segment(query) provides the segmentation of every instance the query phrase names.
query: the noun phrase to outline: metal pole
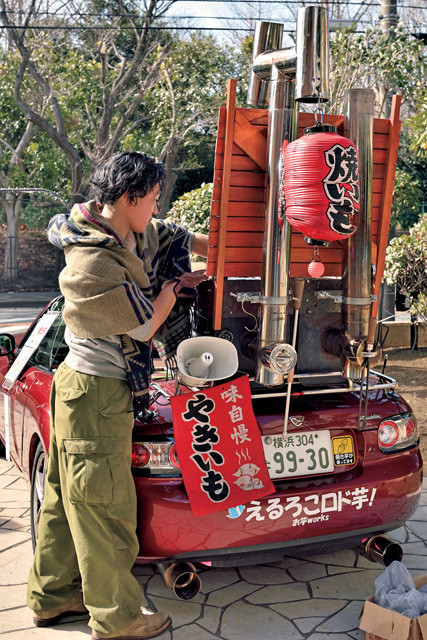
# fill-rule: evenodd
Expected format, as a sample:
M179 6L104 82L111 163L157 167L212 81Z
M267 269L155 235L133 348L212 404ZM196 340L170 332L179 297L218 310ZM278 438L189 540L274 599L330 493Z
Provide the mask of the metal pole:
M280 72L276 65L273 65L271 73L271 92L268 125L269 136L268 147L268 193L265 226L261 295L267 298L276 299L278 303L262 304L260 308L260 319L259 350L271 343L284 342L286 337L287 301L289 293L289 272L291 229L287 221L283 226L282 232L278 233L277 217L279 197L279 163L281 148L284 139L291 141L296 137L298 109L295 102L295 84ZM257 382L266 385L281 385L285 375L266 368L258 361Z

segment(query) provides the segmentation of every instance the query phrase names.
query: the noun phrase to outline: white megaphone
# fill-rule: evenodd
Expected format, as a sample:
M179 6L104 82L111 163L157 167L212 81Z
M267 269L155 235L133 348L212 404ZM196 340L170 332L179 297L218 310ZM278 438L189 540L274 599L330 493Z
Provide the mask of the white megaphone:
M202 386L212 382L228 378L236 373L238 366L238 356L236 347L229 341L221 338L205 336L200 336L182 341L177 348L177 366L179 379L185 384L189 386Z

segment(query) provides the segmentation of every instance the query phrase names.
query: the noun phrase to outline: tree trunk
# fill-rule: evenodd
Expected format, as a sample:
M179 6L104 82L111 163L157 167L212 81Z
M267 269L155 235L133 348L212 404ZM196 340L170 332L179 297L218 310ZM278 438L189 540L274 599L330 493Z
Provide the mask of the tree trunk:
M3 203L7 219L7 231L6 238L5 259L3 273L3 278L11 284L17 280L18 276L18 224L22 201L22 194L16 195L11 193L4 196Z
M163 192L159 204L158 211L159 209L158 217L164 219L169 209L170 201L174 186L177 179L177 174L173 173L173 169L179 146L180 139L174 136L168 141L167 151L166 151L164 164L166 171L166 177Z

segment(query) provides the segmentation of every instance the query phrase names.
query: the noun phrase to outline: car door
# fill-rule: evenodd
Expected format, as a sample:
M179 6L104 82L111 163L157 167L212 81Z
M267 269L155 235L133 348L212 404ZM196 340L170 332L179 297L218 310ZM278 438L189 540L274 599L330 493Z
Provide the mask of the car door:
M22 439L22 467L25 471L29 472L34 451L34 442L40 440L43 444L45 451L48 452L50 423L50 409L49 404L51 387L54 373L59 365L64 359L68 351L68 347L64 340L65 325L62 318L62 301L60 305L56 300L54 308L58 315L29 360L29 367L24 375L24 382L27 386Z
M47 451L49 435L49 411L48 407L51 381L54 371L65 356L68 348L63 339L64 333L64 324L62 318L62 300L55 299L43 312L19 346L19 352L14 364L20 359L18 375L13 377L13 382L8 388L2 387L4 408L5 436L8 432L8 443L11 457L20 468L28 473L31 460L31 446L35 441L42 440ZM49 322L45 322L46 316L50 316ZM35 339L36 333L40 334L39 339Z

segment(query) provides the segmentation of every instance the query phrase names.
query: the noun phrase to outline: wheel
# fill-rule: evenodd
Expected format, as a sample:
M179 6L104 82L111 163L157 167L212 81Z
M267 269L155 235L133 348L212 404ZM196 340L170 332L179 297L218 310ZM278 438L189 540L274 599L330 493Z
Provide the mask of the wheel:
M33 551L34 551L37 543L39 521L44 494L45 480L46 475L47 459L45 451L41 442L38 443L35 454L31 477L30 496L31 531Z

